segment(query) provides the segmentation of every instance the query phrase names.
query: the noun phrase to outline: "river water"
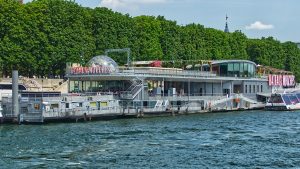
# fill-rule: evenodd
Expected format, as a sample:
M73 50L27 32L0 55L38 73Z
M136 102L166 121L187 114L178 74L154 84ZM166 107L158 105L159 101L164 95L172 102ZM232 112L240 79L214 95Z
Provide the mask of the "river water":
M67 123L39 125L0 125L0 168L126 168L224 168L300 168L300 111L288 112L244 111L246 112L212 113L184 116L118 120L81 123Z

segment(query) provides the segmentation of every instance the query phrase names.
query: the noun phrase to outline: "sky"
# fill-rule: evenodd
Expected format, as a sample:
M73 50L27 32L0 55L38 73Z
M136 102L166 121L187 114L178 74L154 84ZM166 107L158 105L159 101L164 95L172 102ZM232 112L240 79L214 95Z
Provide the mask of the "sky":
M156 16L161 15L165 17L166 19L176 21L180 25L185 25L191 23L198 23L207 27L223 30L225 29L226 14L228 17L228 25L230 31L240 30L250 38L257 38L273 36L274 38L283 42L287 41L300 42L300 0L75 0L75 2L85 7L95 8L96 7L106 7L119 12L133 16L146 15ZM24 0L25 3L32 0Z

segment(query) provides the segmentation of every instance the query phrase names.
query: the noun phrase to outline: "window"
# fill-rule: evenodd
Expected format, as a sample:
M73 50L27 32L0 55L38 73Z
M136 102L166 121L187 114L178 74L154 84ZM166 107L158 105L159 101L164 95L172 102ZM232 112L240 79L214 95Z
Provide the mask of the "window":
M59 108L59 105L57 104L51 104L50 106L50 110L51 109Z
M261 85L261 92L263 92L263 85Z
M26 107L21 107L21 112L24 113L28 113L28 108Z
M234 76L234 64L232 63L228 63L228 67L227 76Z
M253 91L255 94L255 85L253 85Z
M240 64L238 63L234 63L234 67L233 76L235 77L239 77L240 75L240 70L239 72L240 66Z
M244 75L243 74L244 64L242 63L240 63L240 67L239 72L240 70L240 76Z
M251 93L251 85L249 85L249 93Z
M259 85L257 85L257 92L259 92Z
M244 72L243 74L246 78L248 75L248 64L246 63L244 63L244 67L242 68L244 68Z
M290 95L289 98L291 102L291 104L295 104L300 102L299 101L296 96L297 95Z
M234 71L239 71L239 65L240 67L239 63L234 63Z
M248 67L248 75L251 77L253 77L255 73L255 69L253 64L249 64Z
M39 110L40 108L40 104L34 104L34 108L35 110Z
M273 95L272 95L269 101L269 103L283 103L283 101L280 95L275 95L277 94Z
M297 96L297 97L300 103L300 94L299 93L295 95Z
M286 104L287 105L291 105L292 103L290 99L289 100L289 96L285 95L282 96L282 97L284 101Z
M233 65L234 64L230 63L228 65L228 71L233 71Z
M223 76L227 76L228 72L227 74L228 70L227 72L228 68L227 64L223 64L221 65L220 66L220 75Z
M245 85L245 93L247 93L247 87L249 86Z

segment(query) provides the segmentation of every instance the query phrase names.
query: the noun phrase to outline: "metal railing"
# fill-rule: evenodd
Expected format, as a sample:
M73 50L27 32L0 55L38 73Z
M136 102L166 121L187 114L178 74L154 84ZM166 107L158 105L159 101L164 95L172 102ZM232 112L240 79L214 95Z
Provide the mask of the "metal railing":
M196 71L191 71L179 69L171 68L158 68L145 67L141 68L135 68L131 71L130 72L126 70L122 69L121 68L119 73L123 73L140 74L158 75L162 75L179 76L192 76L209 77L215 77L216 75L216 73L214 72Z
M127 90L120 93L120 98L123 99L134 99L138 93L142 90L142 85L143 85L141 80L139 79L135 80L134 80L132 84Z

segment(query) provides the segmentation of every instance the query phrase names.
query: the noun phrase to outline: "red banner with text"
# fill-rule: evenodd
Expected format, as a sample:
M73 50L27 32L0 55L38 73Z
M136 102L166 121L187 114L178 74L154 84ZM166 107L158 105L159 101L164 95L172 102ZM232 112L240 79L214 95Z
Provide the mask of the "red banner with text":
M99 66L97 67L72 67L71 70L71 74L107 74L112 73L112 71L110 67L103 66Z
M269 75L268 78L269 86L279 86L290 87L295 85L295 76L293 75Z

